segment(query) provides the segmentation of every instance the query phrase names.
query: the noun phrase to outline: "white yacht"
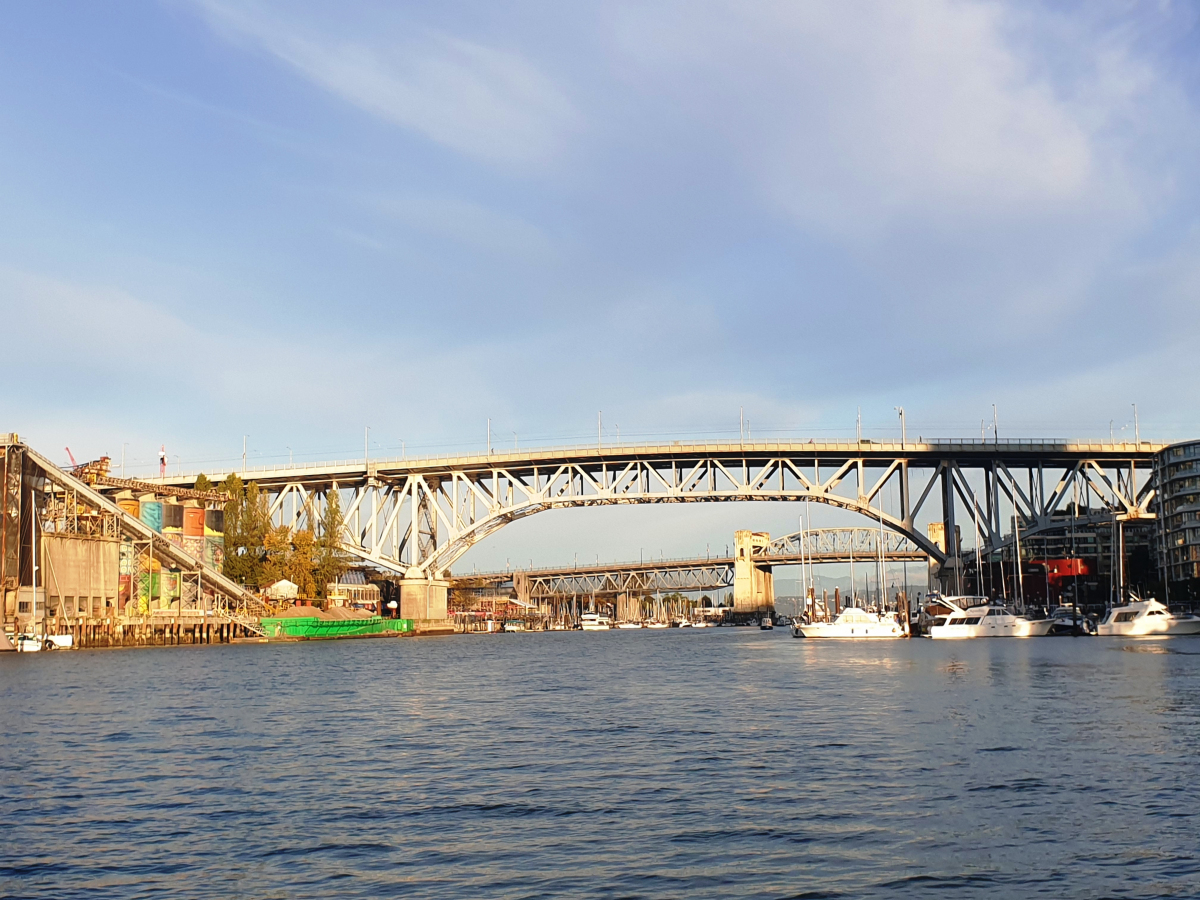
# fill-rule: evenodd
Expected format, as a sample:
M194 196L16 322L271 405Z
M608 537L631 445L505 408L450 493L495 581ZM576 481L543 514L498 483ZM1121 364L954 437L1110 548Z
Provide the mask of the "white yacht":
M794 637L819 638L861 639L901 638L906 636L904 629L893 617L881 616L856 607L847 607L832 623L795 624L792 632Z
M523 620L515 619L511 619L504 622L502 631L507 632L525 632L527 629L526 624Z
M662 629L669 628L669 624L665 622L654 620L645 623L644 627L648 629Z
M619 622L615 627L619 629L641 629L644 627L642 623L638 622Z
M39 635L31 633L20 633L16 635L16 649L20 652L38 652L44 649L47 643L46 639Z
M774 626L773 619L769 616L763 616L759 624L760 630L773 630Z
M1034 620L1015 615L1005 607L988 604L986 600L980 605L973 605L954 611L944 618L944 623L935 622L929 629L929 637L936 639L958 639L988 637L1034 637L1047 635L1053 623L1048 619ZM943 598L942 602L950 601L955 607L961 599L979 600L983 598Z
M1200 634L1200 616L1176 616L1163 604L1152 598L1144 600L1137 600L1123 606L1113 607L1097 626L1098 634L1104 636L1159 636L1193 634Z
M612 627L612 623L609 617L596 613L584 613L580 619L582 630L587 631L610 630Z

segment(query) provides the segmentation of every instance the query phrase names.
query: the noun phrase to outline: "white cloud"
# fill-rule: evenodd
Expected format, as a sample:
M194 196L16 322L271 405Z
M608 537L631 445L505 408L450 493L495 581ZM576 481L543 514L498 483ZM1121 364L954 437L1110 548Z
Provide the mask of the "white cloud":
M372 114L412 130L459 153L500 164L522 166L542 163L556 156L569 135L580 128L581 117L555 82L519 54L422 28L411 28L403 35L361 33L353 39L341 39L298 25L296 16L275 16L210 0L201 0L202 7L221 31L249 39L317 85Z
M737 151L759 191L772 203L823 236L861 237L918 220L952 224L998 216L1020 220L1094 205L1099 169L1091 127L1099 127L1094 110L1072 105L1057 93L1055 86L1016 51L1005 12L995 5L929 0L913 3L707 5L665 9L654 15L631 11L621 31L621 50L649 77L672 92L672 97L713 123ZM1135 93L1134 74L1112 73L1108 76ZM1110 66L1127 65L1113 53Z

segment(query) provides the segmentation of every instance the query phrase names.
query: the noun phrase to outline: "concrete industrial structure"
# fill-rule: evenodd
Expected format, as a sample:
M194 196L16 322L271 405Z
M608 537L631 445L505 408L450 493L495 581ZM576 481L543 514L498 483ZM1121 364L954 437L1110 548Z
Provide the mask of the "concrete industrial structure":
M130 513L83 480L63 470L21 442L17 434L0 435L0 618L18 632L69 633L80 643L124 643L129 641L186 639L200 642L259 632L258 619L267 610L255 596ZM132 611L119 605L121 568L126 560L133 568L125 577L150 584L166 570L179 589L170 609Z

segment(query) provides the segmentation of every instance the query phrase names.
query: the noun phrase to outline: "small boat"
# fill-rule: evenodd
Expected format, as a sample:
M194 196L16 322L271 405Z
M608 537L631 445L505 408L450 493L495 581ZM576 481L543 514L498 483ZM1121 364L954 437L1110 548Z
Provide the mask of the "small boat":
M1090 618L1076 608L1065 606L1059 606L1052 611L1049 618L1051 625L1049 635L1093 635L1097 633L1096 623Z
M989 637L1033 637L1047 635L1052 624L1049 619L1034 620L1015 615L1004 606L994 605L985 600L983 604L959 608L944 618L944 623L939 622L943 617L939 617L929 629L929 637L936 639L959 639ZM983 598L952 598L942 598L942 603L957 606L963 600L978 600Z
M773 630L774 624L770 616L764 616L759 623L760 630Z
M792 631L793 637L820 638L857 639L901 638L906 636L903 628L894 618L880 615L855 607L846 607L832 623L794 624Z
M1200 617L1190 615L1176 616L1163 604L1153 598L1136 600L1123 606L1112 607L1097 627L1097 634L1104 636L1158 636L1200 634Z
M692 627L699 628L707 628L712 627L712 623L705 619L701 619L691 623Z
M654 620L645 623L644 627L648 629L665 629L670 627L668 623Z
M639 630L643 628L642 622L618 622L615 627L618 629L627 630L637 629Z
M502 632L524 632L527 630L525 622L521 620L506 620L503 624Z
M27 633L21 633L16 636L16 648L18 652L37 652L42 650L44 645L44 641L42 637L38 635Z
M610 630L613 625L609 617L595 613L584 613L580 619L581 629L585 631L589 631Z
M692 622L685 619L680 621L678 627L683 628L689 628L694 627Z

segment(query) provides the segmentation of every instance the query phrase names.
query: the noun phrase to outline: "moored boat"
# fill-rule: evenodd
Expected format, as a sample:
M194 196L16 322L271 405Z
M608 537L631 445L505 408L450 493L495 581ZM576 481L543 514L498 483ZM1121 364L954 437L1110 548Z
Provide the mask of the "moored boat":
M1048 635L1052 622L1048 619L1035 620L1016 615L1003 606L986 604L973 605L947 615L943 624L934 624L929 629L929 637L936 639L958 639L992 637L1034 637ZM955 601L962 598L944 598L945 600Z
M1051 626L1048 633L1052 635L1093 635L1097 633L1096 623L1077 608L1066 606L1061 606L1054 609L1049 616Z
M581 629L585 631L589 631L610 630L613 625L609 617L596 613L584 613L580 618Z
M1097 634L1104 636L1159 636L1200 634L1200 617L1191 615L1179 616L1174 614L1163 604L1153 598L1136 600L1126 605L1112 607L1097 627Z
M904 629L893 617L880 615L855 607L848 607L842 611L834 621L829 623L795 624L792 631L794 637L851 639L870 639L901 638L906 636Z

